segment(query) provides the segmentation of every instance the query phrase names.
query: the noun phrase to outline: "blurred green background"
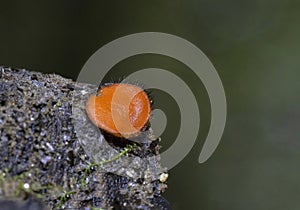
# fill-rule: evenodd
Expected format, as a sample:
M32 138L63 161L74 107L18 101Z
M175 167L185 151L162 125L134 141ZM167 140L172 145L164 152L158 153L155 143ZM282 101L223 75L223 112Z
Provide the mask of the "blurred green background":
M198 158L210 124L210 105L205 88L190 75L181 75L188 83L195 93L199 104L201 116L201 125L199 137L192 150L181 163L171 170L168 182L169 187L164 195L171 204L174 210L189 209L222 210L282 209L295 210L300 209L300 169L299 165L300 155L300 114L299 105L300 82L300 0L249 0L245 1L235 0L204 1L200 0L108 1L74 1L0 1L0 65L30 69L49 73L53 72L75 79L87 59L98 49L105 44L117 38L137 32L154 31L174 34L190 41L202 50L214 64L222 80L226 94L228 106L228 116L225 131L219 147L210 159L203 164L198 164ZM184 65L170 58L154 55L142 55L127 59L114 67L111 72L111 77L122 77L126 72L149 67L165 68L178 74L188 71ZM178 112L178 108L170 98L154 92L154 96L157 106L167 109L171 117ZM177 133L164 132L163 139L164 150L171 145ZM178 130L178 123L168 124L168 129Z

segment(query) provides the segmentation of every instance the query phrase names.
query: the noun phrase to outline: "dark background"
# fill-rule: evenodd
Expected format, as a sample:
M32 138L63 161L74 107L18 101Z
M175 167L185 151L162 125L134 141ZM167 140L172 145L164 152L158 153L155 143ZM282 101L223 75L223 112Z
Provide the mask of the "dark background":
M299 86L300 66L300 0L251 0L243 1L239 0L215 1L185 0L119 1L73 1L0 1L0 65L29 69L50 73L54 72L64 76L76 79L79 72L86 61L93 53L105 44L117 38L133 33L151 31L170 33L188 40L201 49L216 67L224 85L228 106L228 116L225 131L219 147L210 159L205 164L198 164L198 157L207 133L210 120L210 113L208 97L202 84L194 82L192 76L185 76L196 94L201 114L201 127L198 140L189 154L182 162L170 171L169 188L164 195L175 209L236 210L258 209L295 210L300 208L299 198L300 194L300 133ZM163 67L175 72L183 71L186 67L172 59L153 55L144 55L128 59L115 67L112 75L122 77L122 71L139 67ZM166 108L174 107L174 113L178 108L169 101L164 102L165 98L157 94L156 103ZM164 149L171 145L175 136L163 134ZM179 126L175 123L168 125L168 129L176 130Z

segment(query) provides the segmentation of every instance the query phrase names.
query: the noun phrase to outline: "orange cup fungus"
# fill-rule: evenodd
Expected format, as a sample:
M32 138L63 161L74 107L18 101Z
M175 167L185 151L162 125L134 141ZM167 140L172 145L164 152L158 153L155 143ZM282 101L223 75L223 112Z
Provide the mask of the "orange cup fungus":
M91 121L100 128L107 132L119 137L125 137L127 138L139 133L148 121L150 116L151 108L150 101L145 91L139 87L131 84L118 83L112 85L101 88L98 95L94 96L94 95L89 98L86 105L86 110Z

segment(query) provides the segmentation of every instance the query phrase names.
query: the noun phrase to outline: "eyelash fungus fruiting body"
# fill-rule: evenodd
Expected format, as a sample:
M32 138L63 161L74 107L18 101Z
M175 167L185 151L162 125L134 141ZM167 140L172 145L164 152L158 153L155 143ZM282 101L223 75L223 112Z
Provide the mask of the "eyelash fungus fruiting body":
M128 138L138 135L143 128L145 128L149 121L151 109L151 103L147 94L143 89L135 85L122 83L109 84L111 85L102 86L96 95L92 95L88 100L86 106L86 110L89 117L93 123L97 126L103 131L118 138L119 137L127 139Z

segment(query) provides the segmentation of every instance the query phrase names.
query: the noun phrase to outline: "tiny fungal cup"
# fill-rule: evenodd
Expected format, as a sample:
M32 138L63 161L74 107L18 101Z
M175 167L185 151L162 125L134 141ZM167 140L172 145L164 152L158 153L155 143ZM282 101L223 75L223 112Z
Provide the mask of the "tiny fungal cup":
M94 95L90 96L87 102L86 106L86 110L89 117L93 123L101 129L105 131L118 137L123 137L128 138L135 135L139 133L149 120L151 109L150 101L146 92L141 88L131 84L118 83L102 87L98 93L98 95Z

